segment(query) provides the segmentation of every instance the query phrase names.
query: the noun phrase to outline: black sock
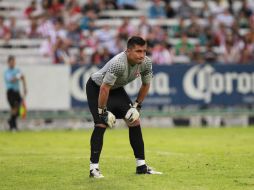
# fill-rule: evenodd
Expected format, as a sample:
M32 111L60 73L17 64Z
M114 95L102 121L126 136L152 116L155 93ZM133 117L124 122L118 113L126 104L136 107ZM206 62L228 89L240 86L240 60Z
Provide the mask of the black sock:
M92 134L90 141L91 150L91 154L90 161L93 163L98 163L99 161L99 159L103 144L103 139L104 133L106 129L107 128L95 127Z
M129 135L130 143L133 149L135 157L136 158L143 160L145 160L144 148L144 144L142 134L140 125L133 127L129 127Z
M11 115L10 119L9 120L10 129L12 130L13 129L17 129L17 122L16 124L17 115Z

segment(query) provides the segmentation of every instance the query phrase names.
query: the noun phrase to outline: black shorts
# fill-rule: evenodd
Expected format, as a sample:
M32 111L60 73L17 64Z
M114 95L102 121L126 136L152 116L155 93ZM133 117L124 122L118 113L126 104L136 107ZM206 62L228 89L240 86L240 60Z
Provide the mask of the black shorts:
M130 108L130 105L132 102L128 95L123 87L121 87L116 89L110 90L107 105L107 110L111 112L115 115L117 119L123 119ZM87 99L90 111L93 117L94 121L95 124L99 124L103 123L99 117L98 112L98 100L100 88L94 81L90 78L87 83L86 86Z
M7 92L7 97L9 104L11 108L18 107L20 106L22 99L19 92L11 89L10 88Z

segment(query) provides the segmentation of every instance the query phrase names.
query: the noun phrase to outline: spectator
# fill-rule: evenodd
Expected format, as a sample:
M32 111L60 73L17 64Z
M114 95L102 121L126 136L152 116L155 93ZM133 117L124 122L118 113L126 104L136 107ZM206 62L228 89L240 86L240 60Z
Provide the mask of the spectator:
M153 0L153 2L149 9L149 17L153 19L162 18L166 18L166 14L165 9L163 2L160 1L162 0Z
M252 38L251 40L251 36L248 34L247 33L244 37L244 48L243 46L240 60L240 63L243 64L253 63L254 59L254 42Z
M62 16L62 12L64 9L64 7L62 3L61 3L57 0L51 0L51 5L48 10L49 14L53 17L55 18L60 17Z
M54 27L53 31L50 34L53 44L56 42L56 38L59 37L63 40L67 40L67 30L65 28L64 23L62 17L60 17L56 19L54 23Z
M175 46L176 55L183 55L187 56L192 57L192 53L194 48L193 44L189 42L187 35L184 32L181 36L181 38Z
M216 4L211 4L214 6L210 6L211 13L212 13L214 17L215 15L215 17L219 14L223 13L223 12L226 7L226 5L222 3L224 2L221 0L215 0L214 3Z
M249 20L247 16L246 18L246 14L245 16L244 12L239 12L237 16L237 18L236 22L239 26L241 28L245 28L246 29L250 27L249 24Z
M204 57L203 57L201 48L200 44L197 43L194 48L193 52L192 53L191 61L198 64L204 64L205 62Z
M98 4L94 1L92 0L87 0L82 9L82 13L85 14L88 12L92 11L95 15L95 12L97 15L100 11Z
M50 6L49 1L47 0L34 0L36 2L34 3L32 2L33 0L31 1L31 3L27 8L27 12L26 14L26 9L24 13L24 14L27 19L41 19L41 18L46 16L47 14L48 16L48 10Z
M154 47L157 43L161 43L162 41L166 41L165 38L167 39L168 38L166 33L159 26L154 26L151 31L147 37L147 43L148 49Z
M146 16L141 16L140 18L139 16L140 23L138 24L138 28L137 26L139 36L143 37L144 39L148 39L147 38L152 29L152 26L149 24Z
M86 65L91 64L89 56L86 51L84 47L80 47L82 48L79 48L79 53L80 54L76 55L75 60L75 64Z
M54 31L54 26L49 16L43 16L40 20L39 26L38 27L38 31L41 36L45 38L45 37L50 36L51 36Z
M8 41L11 37L10 29L8 28L4 22L4 17L0 15L0 39L4 39L4 40Z
M104 26L96 31L95 30L95 35L98 40L98 44L99 43L101 47L105 47L111 49L109 48L112 48L110 47L115 45L115 38L117 35L117 33L108 25L104 25Z
M180 37L182 33L184 33L186 31L186 27L185 20L182 18L178 18L178 22L177 22L178 24L172 26L172 28L170 32L170 37Z
M203 55L205 62L211 64L216 63L217 59L217 54L214 52L213 47L211 43L207 43L205 51L203 54Z
M219 24L222 23L226 26L229 27L231 27L232 26L234 22L234 18L231 13L230 13L228 8L225 8L223 12L224 13L220 13L216 16L216 20Z
M66 38L70 41L70 45L76 47L78 47L80 43L81 35L79 29L80 31L78 24L74 22L71 22L67 27L67 33Z
M37 3L36 5L36 0L32 0L30 3L30 5L25 9L24 14L27 18L31 19L33 15L34 14L32 13L36 11Z
M213 15L209 15L211 16L208 16L207 20L205 21L207 21L205 25L207 27L212 29L212 31L216 30L218 26L217 25L217 24Z
M180 18L184 18L185 19L190 18L193 13L193 11L194 11L190 5L189 0L181 0L181 3L178 9L178 15Z
M202 2L205 2L203 3L203 7L201 9L200 13L198 15L201 17L206 19L212 15L212 13L208 4L208 1L206 0Z
M81 37L81 41L80 45L85 46L83 47L87 47L93 50L94 52L96 48L97 49L98 44L98 40L96 36L95 37L95 32L91 30L87 31L86 31L82 33Z
M128 38L130 36L134 34L136 30L133 25L130 24L130 21L128 17L127 17L123 19L123 22L117 30L118 30L118 34L121 39L126 41Z
M152 50L152 53L151 58L154 64L163 65L169 65L173 63L173 55L167 48L165 43L160 43L156 44Z
M233 15L234 15L233 2L233 0L227 0L228 8L229 12Z
M241 50L238 46L234 45L233 40L229 38L227 38L224 44L220 46L220 52L221 54L219 58L219 61L225 64L228 64L239 63L241 55Z
M102 0L98 3L100 3L100 10L114 10L118 9L117 4L115 0Z
M106 47L102 48L102 50L100 54L101 54L101 62L104 63L108 62L114 55L109 52L108 48L104 48Z
M176 16L176 12L171 5L171 2L166 2L165 9L166 17L169 18L174 18Z
M201 27L200 23L198 23L198 19L197 16L193 15L192 14L190 21L190 25L186 28L186 32L187 36L193 38L197 38L200 33L202 26Z
M119 9L120 9L135 10L136 8L136 0L117 0L117 5Z
M58 36L57 36L55 45L54 46L54 59L56 64L75 64L75 59L71 56L69 52L68 45L65 41Z
M80 25L81 30L89 30L94 29L93 24L92 24L97 17L95 13L93 12L95 11L89 10L85 13L83 13L83 17L81 18Z
M62 39L66 38L67 31L66 30L66 25L65 25L63 17L58 17L54 20L53 25L54 23L54 29L57 34L58 35L62 38L64 38Z
M239 13L243 13L245 17L249 18L252 14L253 11L252 10L247 0L242 0L241 3L242 1L241 7L239 11Z
M24 35L24 31L23 31L17 27L16 22L16 17L13 16L9 18L9 26L8 26L10 34L11 35L10 38L20 38Z
M228 32L227 28L226 27L223 23L220 23L219 26L219 28L215 31L213 35L214 37L214 44L215 46L219 46L223 44L224 44L226 36Z
M64 23L68 25L70 23L74 23L72 22L78 23L80 20L82 16L81 12L81 8L77 0L70 0L66 3L66 7L64 13L64 21L65 21Z
M155 37L156 41L161 42L167 42L168 38L168 36L165 30L163 30L163 28L159 26L153 26L151 32L154 36L154 39Z
M110 54L114 55L120 52L121 50L122 52L125 48L125 46L124 48L125 44L124 42L126 41L122 40L118 35L110 45L109 47L108 45L108 50L110 53Z
M213 38L213 35L210 27L200 27L199 32L197 38L198 36L199 43L201 46L205 46L208 42L212 42Z
M96 51L95 49L95 53L94 51L91 57L91 64L99 66L102 64L102 57L100 52L98 49Z
M52 57L53 59L54 53L53 55L54 47L54 43L52 41L50 36L49 36L45 39L44 39L40 46L39 53L40 51L40 54L46 57Z
M27 31L25 31L28 38L40 38L41 36L40 32L38 28L38 24L37 19L33 18L31 18L30 21L30 26L25 30Z
M68 14L72 16L74 15L82 13L81 12L81 8L77 0L69 0L66 4L66 11L70 13Z

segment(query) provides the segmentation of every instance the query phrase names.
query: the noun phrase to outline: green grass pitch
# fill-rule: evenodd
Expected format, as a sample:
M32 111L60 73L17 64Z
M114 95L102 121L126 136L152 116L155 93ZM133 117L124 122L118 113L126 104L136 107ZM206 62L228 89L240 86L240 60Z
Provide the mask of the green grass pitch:
M64 131L42 131L38 132L24 131L16 133L0 132L0 189L3 190L52 190L76 190L85 189L90 190L94 189L103 190L134 190L138 189L161 190L254 190L254 127L245 128L238 127L236 128L143 128L143 135L145 142L147 163L158 170L163 172L163 175L135 175L135 163L132 150L129 144L128 133L128 129L123 129L107 130L104 137L104 145L101 157L100 167L105 178L101 179L91 179L88 177L89 171L89 141L92 130Z

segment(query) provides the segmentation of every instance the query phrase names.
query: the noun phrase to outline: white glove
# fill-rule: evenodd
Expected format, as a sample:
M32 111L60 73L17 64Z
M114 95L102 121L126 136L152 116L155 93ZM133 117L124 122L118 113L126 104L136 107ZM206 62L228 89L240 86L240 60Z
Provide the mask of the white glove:
M131 123L135 122L140 116L140 114L138 110L137 109L137 105L138 105L135 101L134 105L131 106L130 104L131 107L127 112L125 116L125 119L129 121Z
M113 128L116 122L116 118L114 114L112 112L108 111L107 110L108 114L108 119L107 124L109 128Z
M111 112L106 110L108 109L104 108L105 109L98 108L99 117L101 118L104 123L105 124L110 128L112 128L116 122L116 118L114 114Z

